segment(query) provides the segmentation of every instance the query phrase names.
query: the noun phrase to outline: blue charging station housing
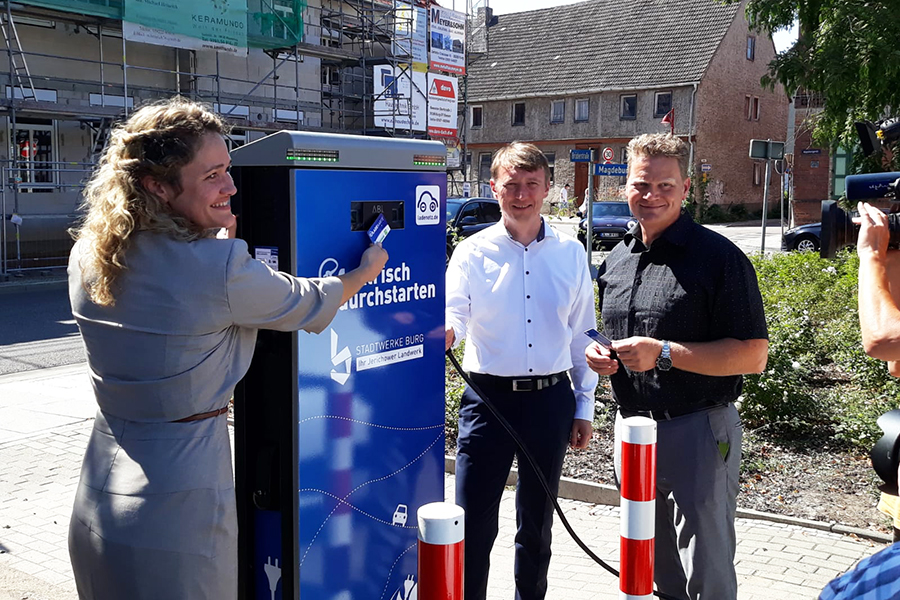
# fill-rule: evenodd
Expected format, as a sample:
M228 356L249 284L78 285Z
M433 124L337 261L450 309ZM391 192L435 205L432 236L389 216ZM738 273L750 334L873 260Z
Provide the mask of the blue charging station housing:
M443 144L434 142L282 131L235 150L232 155L237 193L234 204L241 236L258 258L285 272L304 277L335 275L356 267L369 241L367 230L380 213L392 228L383 244L391 257L382 273L342 306L330 326L319 335L261 331L252 368L236 392L235 434L239 532L239 597L259 599L301 598L305 600L362 599L406 600L415 594L417 575L417 508L444 498L444 278L446 235L446 180Z

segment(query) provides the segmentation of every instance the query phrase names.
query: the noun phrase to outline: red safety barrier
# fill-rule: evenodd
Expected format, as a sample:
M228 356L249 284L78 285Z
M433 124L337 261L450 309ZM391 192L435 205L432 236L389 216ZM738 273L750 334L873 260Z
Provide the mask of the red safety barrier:
M654 420L644 417L633 417L621 420L621 495L620 526L620 600L648 600L652 597L653 583L655 521L656 446L657 426Z
M452 503L438 502L424 505L417 510L418 528L418 577L417 596L418 600L463 600L464 580L464 509Z

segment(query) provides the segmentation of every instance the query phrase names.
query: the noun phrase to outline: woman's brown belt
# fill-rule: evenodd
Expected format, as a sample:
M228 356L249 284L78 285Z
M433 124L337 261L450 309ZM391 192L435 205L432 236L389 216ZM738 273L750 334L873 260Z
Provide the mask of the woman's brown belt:
M224 414L229 410L227 405L220 409L196 414L177 420L171 422L175 423L179 423L196 421L216 417L220 415Z

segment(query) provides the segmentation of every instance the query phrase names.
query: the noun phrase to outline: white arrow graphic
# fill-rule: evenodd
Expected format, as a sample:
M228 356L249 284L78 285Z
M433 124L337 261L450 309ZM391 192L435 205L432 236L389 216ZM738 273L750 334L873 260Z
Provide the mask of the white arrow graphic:
M344 364L345 372L339 372L333 368L331 371L331 378L335 381L342 385L346 383L350 376L351 366L351 354L348 347L345 346L339 353L337 349L338 345L338 335L332 328L331 333L331 361L336 368L342 361Z

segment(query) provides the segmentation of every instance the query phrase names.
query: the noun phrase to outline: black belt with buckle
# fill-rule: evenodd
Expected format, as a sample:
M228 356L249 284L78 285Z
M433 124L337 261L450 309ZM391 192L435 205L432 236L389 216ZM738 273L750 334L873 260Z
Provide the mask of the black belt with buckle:
M535 377L504 377L471 372L470 375L475 382L510 389L515 392L527 392L543 390L553 386L560 382L568 379L567 372L562 372L545 376Z
M640 409L630 409L619 406L619 411L625 418L637 416L647 417L657 421L671 420L683 416L704 410L706 410L727 404L722 402L712 401L704 401L698 404L670 409L654 409L650 410Z

